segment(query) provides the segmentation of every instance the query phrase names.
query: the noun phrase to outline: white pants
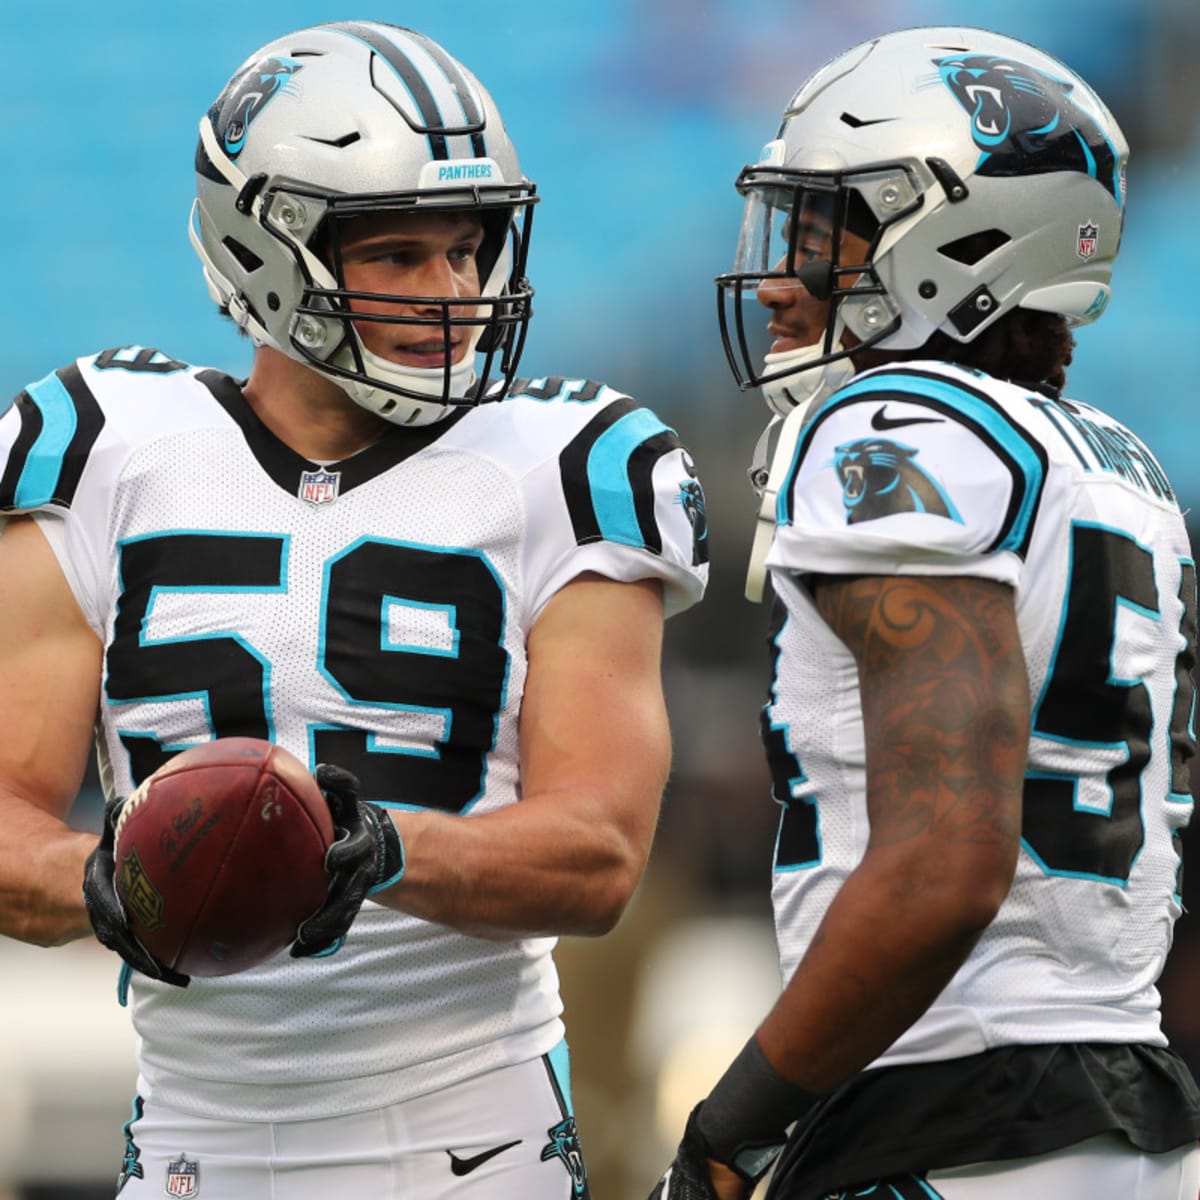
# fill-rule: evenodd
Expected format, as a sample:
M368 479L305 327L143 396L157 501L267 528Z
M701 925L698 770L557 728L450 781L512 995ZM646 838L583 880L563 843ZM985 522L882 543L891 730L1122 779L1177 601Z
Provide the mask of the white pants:
M381 1109L320 1120L280 1123L238 1123L208 1120L169 1110L149 1097L129 1125L120 1200L196 1196L198 1200L452 1200L584 1200L588 1195L585 1171L571 1114L564 1047L550 1056L492 1072L447 1089Z
M1039 1157L979 1164L946 1170L931 1170L924 1176L901 1176L831 1196L830 1200L1021 1200L1196 1200L1200 1192L1200 1147L1186 1146L1165 1154L1151 1155L1138 1153L1125 1139L1105 1134Z

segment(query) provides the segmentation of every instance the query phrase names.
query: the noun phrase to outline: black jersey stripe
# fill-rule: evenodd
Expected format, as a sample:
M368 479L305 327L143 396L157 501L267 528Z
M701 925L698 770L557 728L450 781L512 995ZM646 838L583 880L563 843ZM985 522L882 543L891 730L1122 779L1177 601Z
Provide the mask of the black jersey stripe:
M31 450L41 431L44 423L41 412L27 392L23 391L15 399L13 409L20 417L20 430L11 448L3 472L0 476L0 512L11 512L17 508L16 491Z
M0 481L0 511L32 509L48 504L66 508L71 506L89 455L105 423L104 415L76 365L72 364L25 390L17 398L14 405L20 416L21 429L12 447ZM43 434L53 433L42 404L50 403L53 396L59 397L60 416L55 423L62 428L61 408L63 403L70 406L71 432L66 440L42 445ZM39 401L35 393L43 389L46 400Z
M628 473L638 524L645 547L657 555L662 553L662 539L655 514L655 496L652 478L654 467L660 459L673 450L681 448L680 440L673 431L667 430L643 441L629 456Z
M601 540L599 521L593 505L587 474L587 459L597 439L622 417L633 411L637 405L630 399L623 398L609 405L587 424L564 448L559 457L560 472L564 495L577 543L582 544Z
M993 451L1009 472L1013 483L1009 503L997 534L984 552L992 553L1017 537L1011 548L1023 560L1026 556L1039 510L1049 461L1045 448L1030 431L1014 420L992 396L962 380L928 371L897 367L859 381L862 390L854 390L855 384L849 385L850 394L838 393L818 412L803 434L781 495L780 516L789 518L794 508L796 480L799 464L804 460L816 430L835 413L851 404L901 402L929 409L968 428ZM929 382L941 391L953 391L977 401L1002 423L1006 433L1011 432L1024 451L1037 460L1038 469L1034 478L1021 466L1017 456L996 432L955 404L933 395L887 387L887 380L899 377ZM867 390L878 378L878 387Z
M90 453L105 423L105 416L77 365L73 364L56 372L74 402L77 420L76 430L64 456L54 501L68 507L72 503Z
M664 455L681 446L676 433L628 397L607 405L568 443L559 456L560 473L564 497L578 545L605 540L638 545L655 553L662 553L662 539L655 515L655 497L652 477L654 466Z

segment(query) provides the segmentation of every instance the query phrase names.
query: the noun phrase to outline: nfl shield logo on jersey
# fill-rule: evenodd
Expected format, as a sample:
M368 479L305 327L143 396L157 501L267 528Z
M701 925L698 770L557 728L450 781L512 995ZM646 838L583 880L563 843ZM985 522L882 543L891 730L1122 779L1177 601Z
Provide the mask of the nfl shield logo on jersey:
M336 499L339 493L340 479L340 472L331 472L320 470L302 473L298 492L299 498L308 503L315 505L327 503Z
M199 1165L197 1160L190 1160L182 1152L179 1159L168 1161L165 1194L170 1197L193 1197L199 1194Z
M1099 231L1097 225L1093 222L1088 222L1079 226L1078 233L1077 253L1081 259L1087 260L1094 256L1097 250L1098 236Z

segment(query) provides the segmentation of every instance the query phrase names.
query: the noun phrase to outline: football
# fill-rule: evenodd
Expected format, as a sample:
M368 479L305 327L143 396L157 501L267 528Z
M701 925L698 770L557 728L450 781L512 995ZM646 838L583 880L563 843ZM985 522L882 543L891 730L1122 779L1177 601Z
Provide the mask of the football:
M193 747L171 758L132 793L118 814L115 835L116 888L134 935L161 963L190 976L221 976L245 970L277 954L295 939L298 927L324 903L330 880L323 863L334 833L328 806L310 773L296 757L277 745L255 738L228 737Z

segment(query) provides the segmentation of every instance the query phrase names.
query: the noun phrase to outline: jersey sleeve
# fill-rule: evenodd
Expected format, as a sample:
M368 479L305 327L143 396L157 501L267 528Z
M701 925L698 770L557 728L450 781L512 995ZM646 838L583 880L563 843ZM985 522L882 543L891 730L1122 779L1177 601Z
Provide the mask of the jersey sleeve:
M0 421L0 513L28 512L48 508L70 509L77 493L84 468L105 424L104 416L77 363L52 373L22 391Z
M776 533L766 562L769 568L797 573L868 574L970 574L1016 585L1045 485L1048 458L1041 444L965 371L949 375L912 369L867 375L834 395L803 430L789 463L773 467L784 472L776 500Z
M127 345L82 358L27 386L0 419L0 515L33 514L52 549L83 613L101 636L114 582L109 530L116 488L134 443L172 411L166 380L184 378L192 369L152 348Z
M531 614L535 618L555 591L586 570L624 583L655 577L663 583L666 615L682 611L702 598L708 575L708 544L703 490L691 458L674 431L649 410L603 387L594 401L563 413L563 436L527 482L528 537L526 545Z
M109 571L97 554L108 519L110 488L106 487L103 465L119 453L108 421L89 381L90 360L82 360L55 371L24 389L0 419L0 517L31 513L52 549L81 610L94 630L103 635L102 599Z

